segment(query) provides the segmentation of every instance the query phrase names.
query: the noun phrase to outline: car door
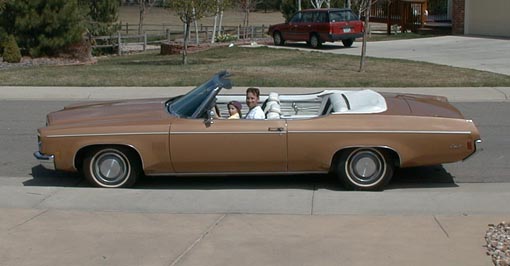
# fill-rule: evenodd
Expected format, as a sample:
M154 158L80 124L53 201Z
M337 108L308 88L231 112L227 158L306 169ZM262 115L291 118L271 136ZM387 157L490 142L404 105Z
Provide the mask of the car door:
M302 18L302 22L298 24L297 31L297 40L302 41L308 41L310 37L310 32L315 32L314 23L314 13L316 12L312 12L308 11L309 12L303 12Z
M290 22L285 25L287 26L285 30L282 30L282 34L284 39L287 40L295 41L300 40L299 37L299 27L301 26L302 22L302 17L303 13L302 12L298 12L288 21Z
M285 172L287 168L287 136L285 120L248 120L242 119L236 120L216 119L208 127L202 119L178 119L172 123L170 130L170 151L173 167L177 173L242 173L251 172L255 173L272 172Z

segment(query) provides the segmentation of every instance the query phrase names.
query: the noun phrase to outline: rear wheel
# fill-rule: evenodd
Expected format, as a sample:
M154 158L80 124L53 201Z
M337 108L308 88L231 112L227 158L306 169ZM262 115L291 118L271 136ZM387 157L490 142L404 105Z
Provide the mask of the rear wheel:
M123 147L107 147L95 149L88 153L84 161L83 168L83 173L86 179L93 185L98 187L113 188L130 187L134 185L141 172L140 162L134 152L127 148Z
M347 40L342 40L343 45L346 47L351 47L354 41L354 39L345 39Z
M276 45L280 46L285 44L285 42L282 37L280 32L275 32L273 35L274 45Z
M309 43L310 47L315 49L320 47L321 46L321 42L318 35L317 34L313 34L310 36Z
M390 180L393 175L394 167L391 160L385 151L373 148L359 148L343 153L338 162L337 174L340 181L346 189L355 190L378 191L383 190Z

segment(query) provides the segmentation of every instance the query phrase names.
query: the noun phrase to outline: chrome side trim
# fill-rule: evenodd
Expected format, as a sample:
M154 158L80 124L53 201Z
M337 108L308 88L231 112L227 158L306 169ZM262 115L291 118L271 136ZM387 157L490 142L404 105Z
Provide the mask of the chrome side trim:
M223 132L219 131L207 131L199 132L201 131L196 132L192 131L174 132L170 132L170 135L183 135L202 134L282 134L286 132L284 131L271 131L267 130L269 131L227 131Z
M34 153L34 156L45 169L51 170L55 170L56 168L54 162L55 155L47 155L43 154L39 151L38 151Z
M126 133L92 133L86 134L88 133L82 134L71 134L53 135L49 135L46 137L50 138L69 137L79 137L100 136L116 136L137 135L167 135L170 133L166 132L130 132Z
M394 130L396 131L390 130L379 130L381 131L373 130L348 130L330 131L324 130L326 131L288 131L288 133L353 133L370 134L374 133L393 134L471 134L471 132L469 131L425 131L427 130L421 131L416 131Z
M311 174L326 174L329 172L327 171L301 171L299 172L224 172L202 173L157 173L149 174L151 173L146 173L147 176L224 176L247 175L288 175Z

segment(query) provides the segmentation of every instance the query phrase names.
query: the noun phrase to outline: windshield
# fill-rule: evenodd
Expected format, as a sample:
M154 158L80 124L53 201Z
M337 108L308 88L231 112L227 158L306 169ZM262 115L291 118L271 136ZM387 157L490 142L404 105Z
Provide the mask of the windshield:
M229 80L223 79L228 76L228 72L220 72L212 78L203 84L194 89L185 95L176 99L169 105L168 110L170 113L176 116L186 118L196 118L200 117L207 107L208 103L216 96L222 87L230 89L231 86Z

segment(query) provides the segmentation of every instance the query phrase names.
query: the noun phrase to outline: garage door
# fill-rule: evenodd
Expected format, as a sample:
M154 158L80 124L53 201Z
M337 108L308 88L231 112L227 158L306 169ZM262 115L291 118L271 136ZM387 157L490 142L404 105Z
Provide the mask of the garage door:
M465 34L470 35L481 35L499 37L510 37L510 0L486 0L482 1L478 0L466 0L465 15Z

